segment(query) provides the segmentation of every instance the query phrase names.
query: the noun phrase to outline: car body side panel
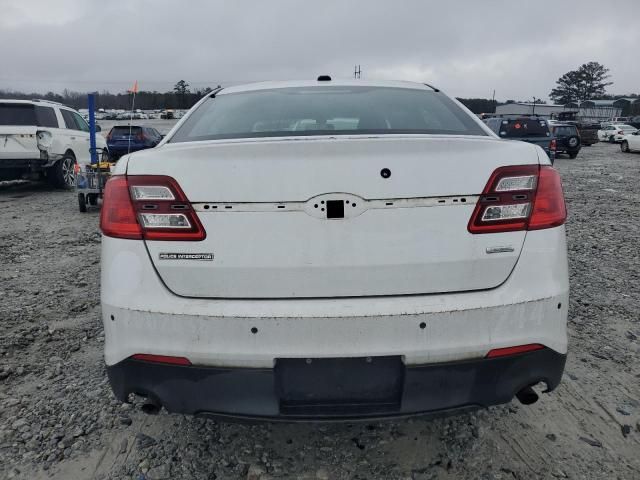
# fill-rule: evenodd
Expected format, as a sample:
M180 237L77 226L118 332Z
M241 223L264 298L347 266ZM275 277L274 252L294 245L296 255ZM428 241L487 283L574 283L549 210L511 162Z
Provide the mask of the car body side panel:
M629 148L632 151L640 151L640 134L634 134L630 135L626 135L624 139L628 142Z

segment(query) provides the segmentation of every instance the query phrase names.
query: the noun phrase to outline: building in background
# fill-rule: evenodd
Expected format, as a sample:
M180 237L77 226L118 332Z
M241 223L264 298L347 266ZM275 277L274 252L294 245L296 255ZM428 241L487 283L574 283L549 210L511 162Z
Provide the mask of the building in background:
M559 113L567 111L577 111L577 108L563 105L557 105L525 103L521 103L512 103L496 106L496 116L515 115L536 115L545 118L556 118Z
M590 100L584 101L579 104L579 117L587 120L599 122L622 116L626 113L630 113L636 106L640 105L640 99L636 98L621 98L613 100ZM577 104L571 104L574 106Z
M621 98L613 100L591 100L563 105L536 104L530 103L518 102L499 105L496 108L495 116L530 115L535 115L549 119L559 118L561 113L566 118L567 115L585 122L601 122L625 115L633 115L640 111L640 98Z

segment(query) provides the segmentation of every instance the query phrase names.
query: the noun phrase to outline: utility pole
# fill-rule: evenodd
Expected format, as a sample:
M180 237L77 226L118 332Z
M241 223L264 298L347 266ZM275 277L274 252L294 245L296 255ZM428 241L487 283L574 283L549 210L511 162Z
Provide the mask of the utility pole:
M360 79L361 77L361 67L360 65L356 65L354 68L354 78L356 79Z
M533 103L532 116L535 115L535 110L536 102L541 101L540 99L536 99L535 95L534 97L533 95Z

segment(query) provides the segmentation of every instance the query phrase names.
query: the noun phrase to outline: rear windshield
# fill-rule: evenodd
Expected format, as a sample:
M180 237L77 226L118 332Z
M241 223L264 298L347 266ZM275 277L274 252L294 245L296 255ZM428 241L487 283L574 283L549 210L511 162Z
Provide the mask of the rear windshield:
M486 135L485 131L465 112L443 94L425 90L383 87L325 86L272 89L219 95L204 102L175 133L171 141L176 142L236 138L357 134L417 134Z
M499 136L504 138L523 137L548 137L550 134L548 126L545 120L527 119L506 119L501 121L499 131Z
M0 125L17 126L35 126L36 124L35 110L32 104L0 104Z
M130 127L128 126L117 126L112 128L111 132L111 136L120 136L129 135L131 132L131 135L136 135L141 131L141 127L135 126Z
M58 128L58 122L53 108L28 104L5 103L0 105L0 125L9 126L37 126Z
M556 136L567 136L576 135L577 131L576 127L572 126L556 126L558 127L553 127L553 130Z

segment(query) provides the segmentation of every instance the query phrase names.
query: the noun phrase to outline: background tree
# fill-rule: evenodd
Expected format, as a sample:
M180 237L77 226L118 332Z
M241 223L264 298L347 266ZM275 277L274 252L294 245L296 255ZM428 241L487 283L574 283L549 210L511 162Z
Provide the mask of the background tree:
M189 84L184 80L179 80L174 86L174 90L178 98L179 104L179 108L185 108L185 98L190 92L189 88Z
M494 113L497 102L491 99L477 98L456 98L474 113Z
M580 66L577 70L567 72L557 80L557 86L550 92L549 96L555 103L562 104L567 104L573 102L577 103L605 95L606 87L613 84L613 82L607 82L609 69L597 62L590 62Z

